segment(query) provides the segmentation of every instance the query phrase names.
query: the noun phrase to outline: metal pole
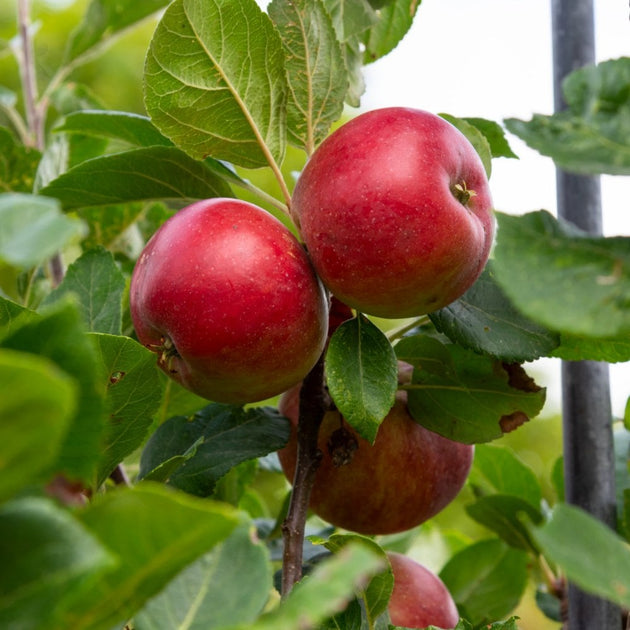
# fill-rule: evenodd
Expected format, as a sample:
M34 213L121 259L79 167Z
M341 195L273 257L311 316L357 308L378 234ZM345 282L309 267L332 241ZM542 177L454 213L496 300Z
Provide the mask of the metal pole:
M608 365L591 361L573 362L564 361L562 367L563 423L565 489L567 502L579 506L614 529L616 522L616 509L612 421ZM593 0L552 0L552 16L555 108L557 112L566 106L561 93L561 82L571 71L595 62L595 44L593 6ZM558 215L592 234L602 234L601 198L599 177L574 175L556 170ZM616 605L584 592L570 583L568 607L568 630L619 630L621 626L621 612Z

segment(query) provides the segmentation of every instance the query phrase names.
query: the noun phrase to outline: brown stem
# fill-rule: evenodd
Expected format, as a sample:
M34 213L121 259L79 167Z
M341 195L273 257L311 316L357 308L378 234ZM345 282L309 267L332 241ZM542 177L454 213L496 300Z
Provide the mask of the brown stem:
M122 464L119 464L109 475L110 479L117 485L131 486L131 484L126 472Z
M317 469L323 456L317 445L319 428L329 404L328 396L324 389L324 353L318 362L304 380L300 392L299 415L297 438L297 459L292 492L287 516L282 526L284 545L282 579L282 596L286 597L302 574L302 557L305 525L310 497Z

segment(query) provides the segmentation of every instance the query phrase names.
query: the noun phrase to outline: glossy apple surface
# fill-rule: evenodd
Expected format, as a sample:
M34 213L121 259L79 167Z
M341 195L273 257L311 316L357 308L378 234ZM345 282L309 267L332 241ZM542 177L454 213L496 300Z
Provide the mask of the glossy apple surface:
M235 199L212 199L192 204L171 217L151 238L138 260L131 280L130 295L131 316L140 342L156 351L160 367L182 385L201 396L213 401L238 404L260 400L279 394L301 380L316 362L326 342L328 310L326 295L302 247L286 227L272 215L254 205Z
M403 531L419 525L435 515L453 500L465 483L472 463L473 447L452 441L426 429L414 421L408 412L406 391L398 391L394 407L381 424L373 446L347 425L338 411L330 411L325 414L318 437L318 445L323 454L311 494L310 507L314 513L335 526L366 535L389 534ZM287 446L278 453L283 470L289 481L293 480L297 454L297 431L300 384L287 392L280 398L279 411L291 420L293 430Z
M425 628L431 625L444 629L454 629L459 622L459 614L453 598L440 578L425 567L407 556L393 552L388 552L387 556L391 565L394 579L394 585L388 608L392 625L410 628Z
M314 265L324 283L340 300L362 312L388 318L410 317L434 311L457 299L474 283L486 264L494 235L494 221L491 196L484 167L476 151L464 135L444 119L425 111L396 107L376 110L361 114L335 131L314 152L298 180L293 196L292 210Z

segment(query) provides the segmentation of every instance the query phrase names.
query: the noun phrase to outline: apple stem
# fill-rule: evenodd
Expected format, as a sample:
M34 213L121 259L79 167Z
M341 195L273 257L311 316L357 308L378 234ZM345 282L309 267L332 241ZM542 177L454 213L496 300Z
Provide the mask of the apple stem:
M302 576L302 563L305 526L311 492L315 479L315 475L321 461L322 454L318 447L318 433L323 418L330 404L328 396L324 388L324 352L321 357L303 381L300 394L298 431L297 432L297 459L292 491L287 515L282 525L282 530L284 543L281 596L285 598Z
M462 205L467 206L471 198L477 194L474 190L468 188L466 182L462 180L461 182L454 185L451 189L452 192L455 197Z

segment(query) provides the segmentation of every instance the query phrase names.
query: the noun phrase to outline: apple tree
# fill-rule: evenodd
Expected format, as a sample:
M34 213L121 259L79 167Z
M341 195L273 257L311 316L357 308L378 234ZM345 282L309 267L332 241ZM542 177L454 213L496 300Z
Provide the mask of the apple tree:
M517 608L533 588L537 606L553 623L563 621L569 582L619 606L619 629L630 606L630 417L611 419L615 440L616 528L565 502L561 452L546 485L503 440L538 420L547 390L530 375L529 363L543 357L613 363L630 360L630 237L593 236L541 209L517 217L491 210L492 161L514 157L508 133L515 134L570 173L629 175L630 79L630 58L612 60L574 71L563 84L567 110L527 121L466 118L399 108L360 113L364 67L390 53L421 14L417 0L273 0L264 7L251 0L91 0L67 37L58 67L41 72L34 7L15 1L15 35L3 50L14 59L13 72L0 87L0 471L0 625L5 628L103 630L362 628L427 627L517 629ZM108 54L109 43L148 22L153 31L143 50L143 111L111 111L79 76L88 62ZM449 553L437 575L411 558L414 539L455 501L461 509L441 538Z

